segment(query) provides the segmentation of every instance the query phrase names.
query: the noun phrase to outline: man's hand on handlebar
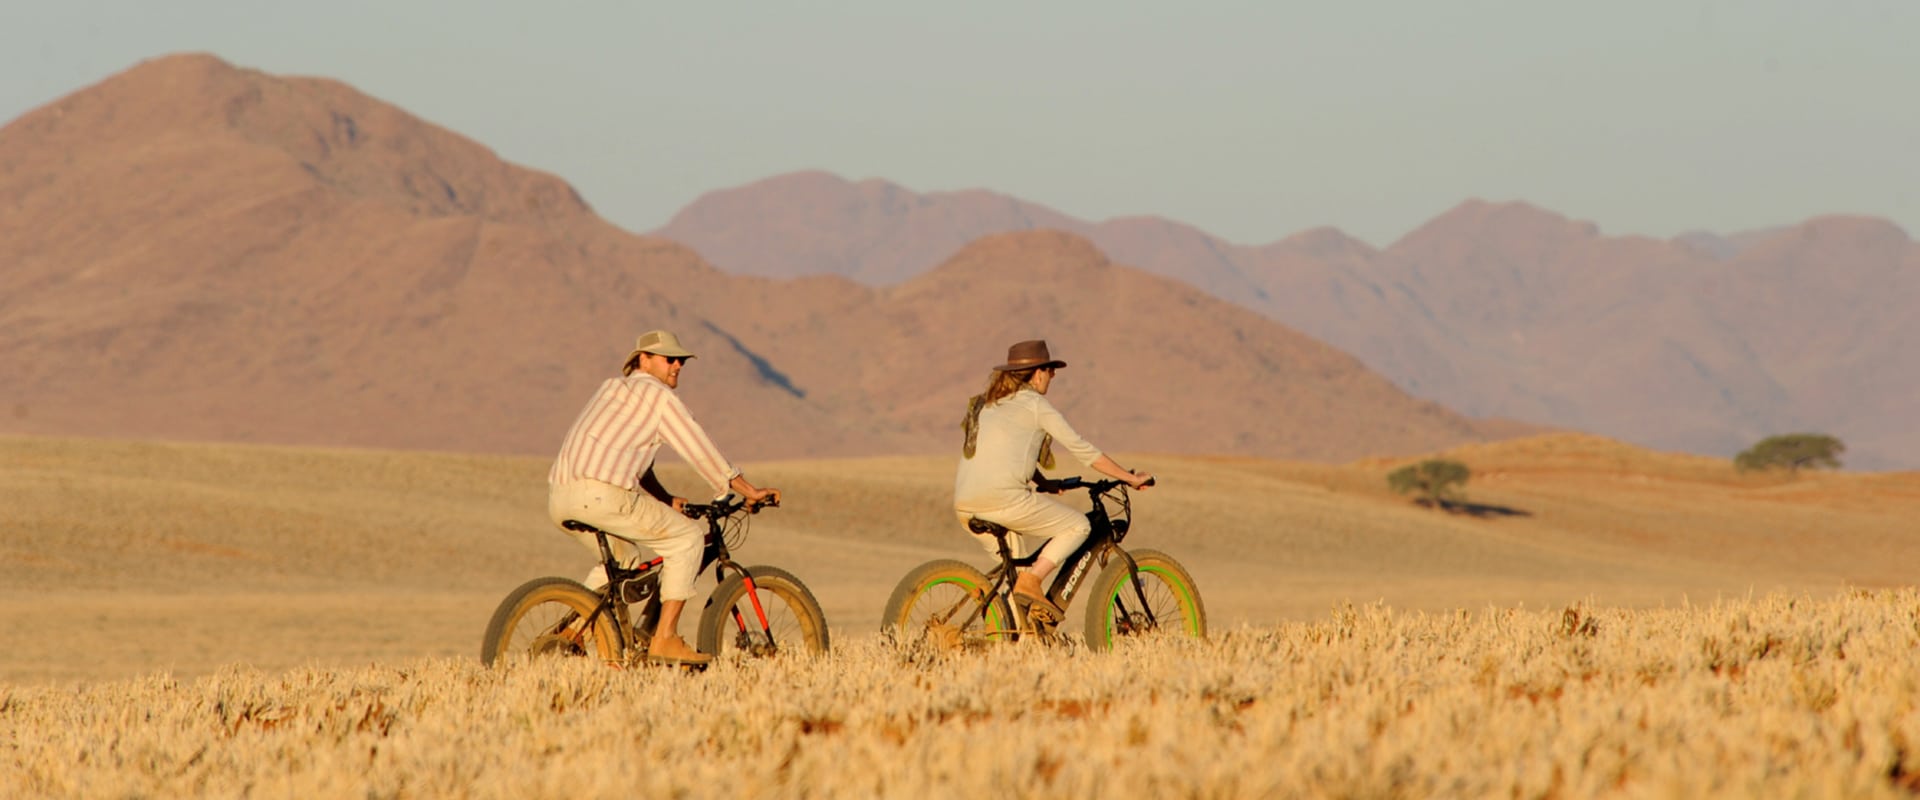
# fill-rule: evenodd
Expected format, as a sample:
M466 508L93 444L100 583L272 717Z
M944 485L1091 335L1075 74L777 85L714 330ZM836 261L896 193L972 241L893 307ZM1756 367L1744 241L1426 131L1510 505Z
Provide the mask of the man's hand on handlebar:
M779 489L770 487L763 489L755 486L745 479L744 475L737 475L730 481L729 488L741 495L750 509L777 506L781 498L781 493Z
M1156 479L1153 475L1142 472L1130 472L1134 479L1126 481L1134 490L1143 490L1156 484Z
M746 505L751 510L778 506L781 498L781 490L770 487L763 489L755 488L750 492L743 493Z

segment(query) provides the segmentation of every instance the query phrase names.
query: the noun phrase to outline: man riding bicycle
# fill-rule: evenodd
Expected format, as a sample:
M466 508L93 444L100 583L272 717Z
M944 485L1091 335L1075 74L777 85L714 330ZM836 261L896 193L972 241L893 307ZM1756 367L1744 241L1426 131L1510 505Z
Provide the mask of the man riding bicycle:
M965 441L956 479L955 511L963 525L974 517L1009 528L1008 543L1015 557L1023 557L1045 540L1038 558L1017 576L1013 592L1016 601L1050 612L1058 621L1065 613L1046 598L1044 579L1085 541L1092 529L1086 516L1063 503L1037 494L1035 489L1051 492L1051 483L1039 469L1054 466L1050 444L1058 442L1086 466L1142 490L1153 476L1125 469L1079 436L1045 397L1056 371L1067 364L1052 358L1045 340L1028 340L1009 347L1007 362L992 369L986 391L972 398L963 425ZM998 544L991 534L970 533L991 553L998 554Z
M722 496L731 489L755 504L780 501L779 489L755 487L722 455L674 392L684 364L694 357L671 332L656 330L640 335L622 370L622 377L605 380L570 428L549 474L549 515L556 525L574 519L622 538L608 538L616 556L630 566L640 558L639 550L624 539L639 539L662 558L660 617L648 649L649 662L703 665L712 658L691 648L678 633L678 621L687 600L691 598L706 530L679 512L687 500L670 494L655 476L652 466L662 444L668 445ZM604 566L596 566L584 581L589 588L597 590L607 584ZM593 534L566 530L596 554L600 551Z

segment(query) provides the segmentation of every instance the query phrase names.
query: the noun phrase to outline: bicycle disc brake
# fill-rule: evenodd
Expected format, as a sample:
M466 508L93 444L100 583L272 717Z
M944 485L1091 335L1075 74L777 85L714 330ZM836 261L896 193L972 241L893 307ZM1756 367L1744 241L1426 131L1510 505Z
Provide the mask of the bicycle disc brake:
M926 626L924 633L924 641L931 645L936 649L945 652L957 651L963 648L965 641L962 631L957 627L945 622L929 621Z
M1130 611L1115 617L1114 622L1116 635L1130 636L1143 634L1155 629L1155 625L1149 616L1143 611Z
M779 652L779 646L771 640L770 635L763 631L743 630L737 634L735 644L737 648L755 657L765 657L775 655Z

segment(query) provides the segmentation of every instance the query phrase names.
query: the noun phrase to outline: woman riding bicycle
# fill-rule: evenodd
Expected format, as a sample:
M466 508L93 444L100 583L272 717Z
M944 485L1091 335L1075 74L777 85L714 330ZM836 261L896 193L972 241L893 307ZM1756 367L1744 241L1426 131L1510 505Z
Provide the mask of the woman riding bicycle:
M1037 559L1017 576L1013 593L1017 601L1049 611L1058 620L1065 612L1046 598L1043 580L1084 542L1092 529L1085 514L1037 492L1052 492L1051 483L1039 469L1053 466L1051 443L1058 442L1086 466L1142 490L1153 476L1125 469L1078 435L1045 397L1053 377L1066 363L1052 358L1045 340L1028 340L1009 347L1007 363L994 367L985 393L971 398L963 426L965 441L956 479L955 511L963 525L974 517L1009 528L1008 544L1015 557L1023 557L1045 540ZM969 532L991 553L999 554L994 536Z

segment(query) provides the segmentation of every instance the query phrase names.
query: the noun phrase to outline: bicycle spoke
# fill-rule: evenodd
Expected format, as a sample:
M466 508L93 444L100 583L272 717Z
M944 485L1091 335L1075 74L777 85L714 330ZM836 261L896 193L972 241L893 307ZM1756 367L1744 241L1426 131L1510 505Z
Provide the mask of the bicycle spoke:
M772 657L788 650L823 652L829 643L825 620L810 592L796 578L777 568L760 566L750 568L753 578L744 575L730 578L720 586L701 617L701 649L723 657L733 652L750 657Z
M1191 578L1179 564L1166 554L1149 550L1133 552L1133 569L1124 560L1110 565L1095 582L1096 596L1106 598L1089 610L1085 627L1088 643L1097 648L1110 647L1115 639L1149 634L1206 637L1204 608Z
M572 581L558 578L542 578L525 584L510 595L496 611L483 638L482 661L487 664L551 657L596 657L610 661L618 658L626 645L613 617L606 613L605 598Z

